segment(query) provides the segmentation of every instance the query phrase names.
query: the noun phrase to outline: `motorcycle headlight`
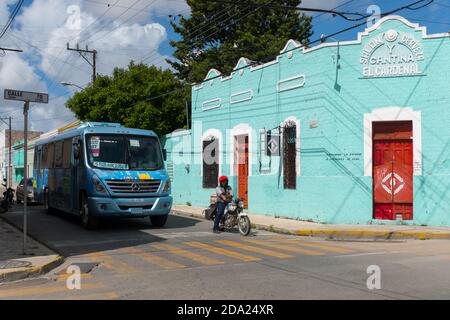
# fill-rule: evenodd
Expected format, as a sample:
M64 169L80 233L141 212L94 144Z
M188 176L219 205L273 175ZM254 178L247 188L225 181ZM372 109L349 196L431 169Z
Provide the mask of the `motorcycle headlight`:
M239 208L244 208L244 203L241 199L238 203Z
M230 203L228 207L229 210L232 211L236 210L237 207L236 204L232 203Z

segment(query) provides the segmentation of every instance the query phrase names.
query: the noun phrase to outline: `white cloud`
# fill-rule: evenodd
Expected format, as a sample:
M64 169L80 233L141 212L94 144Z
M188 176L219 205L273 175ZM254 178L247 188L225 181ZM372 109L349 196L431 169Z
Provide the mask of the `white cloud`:
M36 104L31 106L29 115L30 119L30 130L37 131L41 131L46 132L63 126L76 120L76 118L70 110L65 107L66 97L57 97L53 98L50 96L49 104Z
M0 57L0 86L31 91L50 91L50 105L36 105L30 113L30 128L47 131L70 121L71 112L63 106L67 97L53 97L52 92L61 92L60 81L67 81L83 86L91 82L92 67L75 52L65 50L67 41L73 48L78 42L83 49L87 43L90 49L96 49L98 53L97 72L101 74L110 74L114 67L126 67L131 59L139 62L141 58L151 56L146 62L152 62L160 66L167 67L163 57L159 54L158 49L161 43L166 40L167 32L162 25L152 22L152 17L177 12L186 12L187 4L182 0L157 0L153 2L138 0L107 0L88 1L74 0L35 0L23 9L16 19L16 28L9 31L2 39L2 45L10 45L24 50L22 54L8 53L4 58ZM7 4L14 4L16 0L0 0L0 26L7 18ZM14 116L20 115L21 103L12 102L12 109L0 110L0 117L5 110L9 111L18 106L19 112L14 111ZM44 73L50 83L49 87L42 78ZM117 6L113 7L114 2Z

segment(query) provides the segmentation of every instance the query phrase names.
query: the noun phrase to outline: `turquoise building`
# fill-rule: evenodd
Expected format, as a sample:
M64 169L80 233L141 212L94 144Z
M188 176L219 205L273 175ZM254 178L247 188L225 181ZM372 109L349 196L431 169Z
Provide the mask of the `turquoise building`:
M231 75L223 75L217 70L211 69L202 83L192 87L192 128L171 133L165 137L165 147L168 152L167 166L172 178L174 203L202 207L207 206L219 175L229 175L234 191L245 200L249 213L284 217L324 223L399 223L423 225L450 226L450 34L427 34L426 29L399 16L387 16L357 35L355 40L321 44L307 49L294 40L289 40L275 60L262 64L241 57Z

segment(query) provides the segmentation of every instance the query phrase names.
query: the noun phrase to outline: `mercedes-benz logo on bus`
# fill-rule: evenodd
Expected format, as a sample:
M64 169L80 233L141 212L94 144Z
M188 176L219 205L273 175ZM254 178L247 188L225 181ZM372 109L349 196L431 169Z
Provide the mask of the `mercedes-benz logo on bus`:
M140 185L137 183L132 183L131 186L131 190L135 192L138 192L140 189Z

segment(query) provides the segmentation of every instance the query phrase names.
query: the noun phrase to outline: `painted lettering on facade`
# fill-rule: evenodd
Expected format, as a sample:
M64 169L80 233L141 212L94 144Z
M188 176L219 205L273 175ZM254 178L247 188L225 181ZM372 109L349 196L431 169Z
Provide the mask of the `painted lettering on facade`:
M424 53L421 43L415 39L413 35L405 33L400 33L395 30L391 30L373 37L366 45L363 50L360 59L362 66L363 78L389 77L408 76L413 76L422 75L423 73L419 62L424 60Z

